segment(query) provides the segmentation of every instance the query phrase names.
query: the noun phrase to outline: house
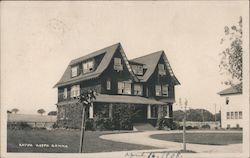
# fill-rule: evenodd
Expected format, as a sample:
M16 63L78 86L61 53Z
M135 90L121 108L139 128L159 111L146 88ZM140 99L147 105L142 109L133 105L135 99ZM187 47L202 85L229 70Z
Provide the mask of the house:
M79 128L81 119L81 106L72 98L80 95L80 92L85 92L89 90L93 90L98 94L92 105L87 109L88 113L88 118L92 119L96 116L101 113L101 117L112 118L112 110L118 106L126 104L127 105L132 106L137 113L133 118L133 123L149 123L155 126L157 120L160 116L164 117L167 121L172 122L172 107L175 100L175 86L180 84L173 72L164 51L160 51L130 60L128 60L124 51L120 43L118 43L113 45L76 59L72 60L69 64L60 80L54 87L58 88L58 101L57 105L58 113L58 125L64 127L75 128Z
M221 127L224 128L242 128L243 126L243 106L244 106L242 102L244 99L242 93L242 84L237 84L219 92L218 94L224 99L224 105L222 105L221 110Z

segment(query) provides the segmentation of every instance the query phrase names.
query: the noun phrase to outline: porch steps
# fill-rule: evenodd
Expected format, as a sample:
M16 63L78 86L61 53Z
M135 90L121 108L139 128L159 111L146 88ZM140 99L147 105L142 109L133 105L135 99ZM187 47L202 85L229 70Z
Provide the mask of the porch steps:
M154 131L157 129L151 125L152 124L146 123L134 123L133 126L133 130L136 131Z

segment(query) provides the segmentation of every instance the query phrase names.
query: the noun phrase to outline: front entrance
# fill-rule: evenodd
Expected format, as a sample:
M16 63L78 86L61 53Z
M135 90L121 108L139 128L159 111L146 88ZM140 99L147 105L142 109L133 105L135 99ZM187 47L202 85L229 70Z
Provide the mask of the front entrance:
M145 105L136 105L134 106L135 108L135 115L132 119L133 123L143 123L147 122L147 106Z

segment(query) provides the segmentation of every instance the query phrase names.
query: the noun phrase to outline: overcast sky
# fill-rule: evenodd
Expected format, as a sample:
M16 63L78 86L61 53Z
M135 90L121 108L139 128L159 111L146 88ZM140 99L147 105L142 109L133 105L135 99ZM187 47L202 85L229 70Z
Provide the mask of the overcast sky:
M222 78L219 74L219 70L218 66L220 61L219 53L223 50L219 40L223 37L224 26L237 24L239 16L243 16L243 22L247 18L248 12L248 2L225 2L199 2L195 1L185 2L155 2L58 2L18 2L14 1L10 2L5 1L1 3L1 53L2 104L7 109L18 108L21 113L30 113L35 114L38 108L43 108L48 112L52 110L56 110L57 96L57 89L52 88L60 78L71 60L116 43L120 42L128 58L130 59L151 53L160 50L164 50L168 58L176 76L182 85L176 86L176 100L188 98L188 106L195 108L204 108L214 112L214 104L217 104L217 111L222 102L221 99L216 93L226 87L221 85ZM177 104L175 109L178 109Z

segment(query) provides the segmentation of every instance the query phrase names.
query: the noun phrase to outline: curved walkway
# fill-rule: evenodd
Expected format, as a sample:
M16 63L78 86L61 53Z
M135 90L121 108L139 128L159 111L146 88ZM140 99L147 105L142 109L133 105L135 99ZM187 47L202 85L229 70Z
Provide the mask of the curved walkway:
M113 141L129 143L136 144L152 146L169 150L170 151L177 150L181 150L182 148L182 143L173 142L161 140L154 139L149 136L152 135L159 134L178 133L182 133L182 131L146 131L142 132L126 133L116 134L112 134L104 135L100 136L100 138ZM191 144L187 143L186 146L187 146L187 150L191 150L200 153L200 152L205 153L211 153L209 152L216 153L238 153L242 152L242 144L219 145L209 145L195 144ZM232 132L239 133L242 131L188 131L188 133L219 133Z

